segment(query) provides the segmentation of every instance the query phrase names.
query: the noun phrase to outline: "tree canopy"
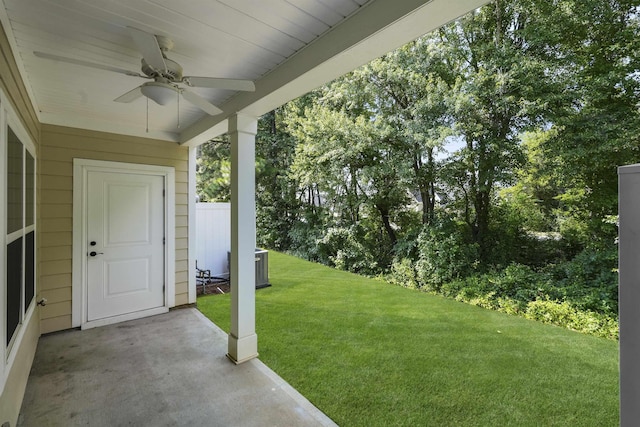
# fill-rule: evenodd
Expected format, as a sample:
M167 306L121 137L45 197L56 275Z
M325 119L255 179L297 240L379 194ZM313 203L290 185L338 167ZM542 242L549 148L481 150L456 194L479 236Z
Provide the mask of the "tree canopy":
M609 299L613 301L617 199L617 166L637 162L640 149L640 7L637 0L497 0L364 66L260 118L257 145L257 172L258 243L355 272L373 275L388 274L411 286L438 289L449 281L500 271L516 263L544 274L556 282L572 277L575 262L582 266L583 283L590 267L600 272ZM205 146L200 162L199 192L205 200L225 200L228 196L228 146L220 141Z

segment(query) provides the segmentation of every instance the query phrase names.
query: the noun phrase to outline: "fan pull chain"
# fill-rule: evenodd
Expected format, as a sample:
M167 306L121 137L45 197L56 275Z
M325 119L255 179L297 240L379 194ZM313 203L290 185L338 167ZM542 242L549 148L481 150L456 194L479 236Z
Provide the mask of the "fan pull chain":
M177 127L179 130L180 126L180 90L176 91L177 95Z
M149 99L148 97L144 97L146 98L146 133L150 132L149 131Z

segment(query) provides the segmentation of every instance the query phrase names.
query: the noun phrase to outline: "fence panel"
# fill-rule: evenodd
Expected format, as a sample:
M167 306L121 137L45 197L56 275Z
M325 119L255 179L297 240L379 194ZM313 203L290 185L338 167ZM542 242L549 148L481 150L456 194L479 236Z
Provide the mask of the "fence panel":
M230 203L196 203L196 256L197 264L199 269L210 270L212 276L222 276L226 277L228 273L227 254L230 250L231 245L230 232L231 225L230 212Z

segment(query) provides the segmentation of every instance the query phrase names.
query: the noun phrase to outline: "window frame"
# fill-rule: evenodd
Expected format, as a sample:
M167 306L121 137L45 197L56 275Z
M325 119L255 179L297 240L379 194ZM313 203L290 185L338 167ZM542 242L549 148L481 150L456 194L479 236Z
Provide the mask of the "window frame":
M2 207L3 218L0 222L0 285L2 289L0 293L0 345L0 393L4 390L5 384L23 341L27 329L31 322L36 321L35 310L38 290L37 253L37 199L38 183L37 176L38 159L36 153L36 147L2 88L0 88L0 203ZM13 132L22 145L22 229L7 234L7 196L8 148L9 127ZM7 289L7 245L22 237L20 301L20 315L19 322L10 340L7 345L7 314L8 310ZM33 231L33 266L34 282L33 297L28 306L25 307L26 282L25 278L26 270L26 243L27 235ZM27 181L26 155L27 151L33 159L33 178L32 223L28 225L26 219L27 191L26 187Z

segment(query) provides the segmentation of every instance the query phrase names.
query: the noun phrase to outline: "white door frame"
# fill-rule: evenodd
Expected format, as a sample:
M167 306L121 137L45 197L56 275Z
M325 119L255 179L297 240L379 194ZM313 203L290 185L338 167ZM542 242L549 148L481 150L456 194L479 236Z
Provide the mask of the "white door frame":
M169 308L175 306L175 169L171 167L82 159L74 159L73 166L73 247L72 270L72 327L79 327L85 329L167 312ZM91 322L87 321L87 256L87 205L88 173L91 171L118 173L133 173L163 176L165 185L164 212L165 222L164 269L165 287L163 307L96 320Z

